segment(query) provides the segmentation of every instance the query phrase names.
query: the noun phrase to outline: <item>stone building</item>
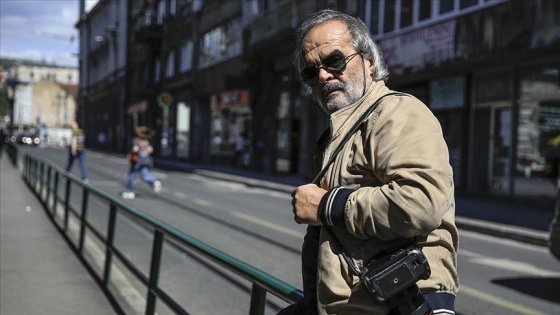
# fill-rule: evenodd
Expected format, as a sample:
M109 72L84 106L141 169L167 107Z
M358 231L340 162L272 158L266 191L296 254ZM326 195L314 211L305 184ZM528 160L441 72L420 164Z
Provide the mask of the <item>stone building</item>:
M305 96L293 63L293 33L298 24L309 14L323 8L336 9L360 18L366 23L380 46L391 72L388 84L390 88L411 93L425 102L440 121L449 147L458 191L465 193L539 197L554 194L540 174L550 138L560 132L560 2L544 0L524 1L496 0L440 0L426 1L396 0L256 0L234 1L202 0L164 0L134 1L101 0L91 12L83 15L77 26L81 35L81 58L80 105L93 128L111 127L114 135L127 129L127 134L139 123L158 129L156 157L193 163L229 164L234 154L233 140L243 131L248 136L249 168L259 172L295 175L312 179L311 147L328 123L310 98ZM116 41L95 45L93 29L104 30L104 37L116 31ZM119 135L107 149L113 151L126 150L126 137Z

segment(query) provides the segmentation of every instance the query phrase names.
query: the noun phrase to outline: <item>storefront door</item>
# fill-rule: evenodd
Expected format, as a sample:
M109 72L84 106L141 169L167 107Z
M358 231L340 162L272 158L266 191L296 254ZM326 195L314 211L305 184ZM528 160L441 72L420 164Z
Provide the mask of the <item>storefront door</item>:
M490 154L489 169L489 187L491 193L504 194L509 193L511 174L510 175L511 163L512 128L511 124L512 120L511 109L509 106L496 106L491 108L490 112L491 116L491 133L489 139L489 150Z
M478 107L475 111L475 117L472 171L473 169L472 190L479 193L507 194L509 192L511 175L510 173L511 159L511 108L508 103L499 103L487 104L483 107Z

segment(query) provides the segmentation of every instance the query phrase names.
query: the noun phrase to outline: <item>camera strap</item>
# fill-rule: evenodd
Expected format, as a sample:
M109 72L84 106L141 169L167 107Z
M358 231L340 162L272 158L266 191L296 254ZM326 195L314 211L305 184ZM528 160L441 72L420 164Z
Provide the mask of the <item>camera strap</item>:
M335 149L328 160L312 182L318 186L320 186L320 181L328 170L330 166L334 161L339 152L343 149L344 146L358 129L368 118L379 105L384 97L392 95L403 96L409 95L401 92L392 92L384 95L377 99L360 117L344 137L340 144ZM358 277L361 273L358 268L344 250L340 242L333 231L329 228L325 226L326 230L331 236L334 244L343 257L351 271Z

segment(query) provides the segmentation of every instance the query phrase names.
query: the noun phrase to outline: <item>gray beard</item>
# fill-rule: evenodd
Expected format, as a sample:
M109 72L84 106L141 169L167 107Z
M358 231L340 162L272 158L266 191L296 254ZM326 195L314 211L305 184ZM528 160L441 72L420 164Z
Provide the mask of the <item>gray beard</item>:
M321 92L324 95L333 90L339 90L344 95L335 95L329 96L323 99L323 104L319 104L327 113L331 114L341 109L349 106L353 104L362 97L361 91L355 90L356 91L349 90L347 85L339 81L329 83L324 86ZM352 86L359 86L359 82L352 82Z

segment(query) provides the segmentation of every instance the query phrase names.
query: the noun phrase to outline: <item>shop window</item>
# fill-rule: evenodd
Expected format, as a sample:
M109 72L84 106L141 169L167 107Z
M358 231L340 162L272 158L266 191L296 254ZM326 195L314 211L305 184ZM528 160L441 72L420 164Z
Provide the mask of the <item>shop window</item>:
M464 98L464 76L457 76L455 77L447 77L430 81L430 109L447 109L464 107L465 103Z
M521 75L520 89L519 116L516 156L516 194L523 195L547 195L552 198L555 190L551 188L549 181L545 180L547 160L550 161L559 155L560 145L560 84L560 70L555 67L546 67L541 69L529 70Z
M475 102L479 104L484 103L508 100L510 100L513 92L512 90L511 75L510 73L502 72L498 72L494 73L491 73L478 77L475 86Z
M247 90L234 90L232 91L218 93L211 96L211 130L210 151L212 155L220 157L233 158L237 140L239 135L244 135L248 142L251 138L250 134L251 128L251 121L252 117L249 105L249 95Z
M179 102L177 105L176 133L176 153L178 158L185 158L189 157L189 147L190 125L190 107L183 102Z
M463 123L464 117L461 111L455 111L436 111L434 114L441 124L443 135L449 151L450 164L453 170L454 183L456 188L461 188L461 169L462 163L461 159L462 153L463 143L462 139L465 132Z
M428 105L429 103L429 85L426 81L426 83L424 83L413 85L405 86L398 89L399 90L405 93L412 95L417 98L425 104Z
M280 101L276 116L277 117L276 142L277 157L276 162L276 170L280 172L289 172L291 168L291 162L290 158L291 148L291 132L290 99L290 92L282 92L280 95Z

